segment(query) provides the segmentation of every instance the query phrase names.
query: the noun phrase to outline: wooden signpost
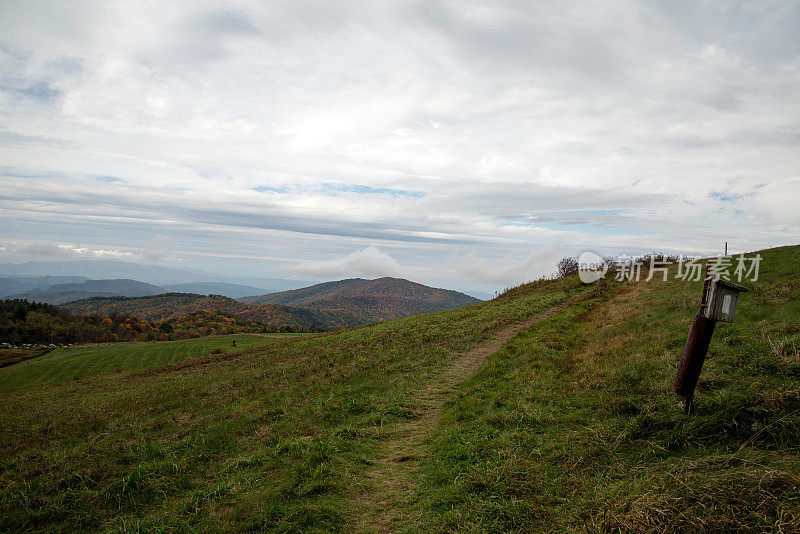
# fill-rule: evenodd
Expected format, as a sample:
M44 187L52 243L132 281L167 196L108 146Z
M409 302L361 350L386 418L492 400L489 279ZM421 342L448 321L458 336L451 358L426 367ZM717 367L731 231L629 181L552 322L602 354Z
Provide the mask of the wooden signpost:
M704 283L700 309L694 318L681 360L673 387L673 392L685 398L685 413L690 414L694 392L713 334L715 326L718 321L733 323L739 293L748 291L744 287L710 276L707 271Z

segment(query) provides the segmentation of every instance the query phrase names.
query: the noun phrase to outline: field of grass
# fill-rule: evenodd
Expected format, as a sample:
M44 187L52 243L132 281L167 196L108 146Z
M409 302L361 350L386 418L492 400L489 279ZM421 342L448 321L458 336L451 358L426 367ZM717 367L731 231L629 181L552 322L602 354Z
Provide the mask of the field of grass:
M800 246L763 252L762 277L740 300L736 323L718 326L695 398L695 413L686 417L670 389L699 293L699 284L676 282L611 283L601 295L573 279L527 284L491 301L454 310L396 320L367 327L308 338L272 339L235 353L195 358L150 368L31 386L0 394L0 531L34 530L343 532L660 531L798 531L800 510Z
M20 362L34 358L37 358L51 351L51 348L39 347L33 348L8 348L0 349L0 368L16 364Z
M365 328L308 338L278 340L225 358L206 357L143 372L111 374L4 393L0 409L0 530L41 529L215 529L297 531L331 531L347 525L350 493L359 473L363 473L388 426L415 417L414 391L431 380L458 354L491 337L497 329L522 320L584 290L576 281L542 285L520 298L397 320Z
M800 532L800 246L765 253L760 278L740 299L735 324L718 323L697 391L693 415L685 416L671 387L700 292L700 282L643 282L612 287L603 298L583 302L522 332L497 353L464 385L458 398L448 405L431 442L409 532L569 531Z
M0 369L0 392L104 374L153 368L189 359L210 355L215 349L224 352L230 352L268 343L269 339L262 336L247 334L216 336L178 341L152 342L127 342L89 345L55 349L44 355ZM232 340L236 340L236 348L232 347Z

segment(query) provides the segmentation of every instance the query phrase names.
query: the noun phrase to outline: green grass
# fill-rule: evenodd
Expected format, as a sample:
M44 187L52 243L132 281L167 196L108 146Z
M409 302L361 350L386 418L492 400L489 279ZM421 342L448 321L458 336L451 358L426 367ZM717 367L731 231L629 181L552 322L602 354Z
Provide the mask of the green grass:
M408 532L665 531L797 531L800 514L800 246L765 252L761 279L740 299L736 324L718 326L695 398L695 414L686 417L670 388L699 294L699 285L680 282L611 284L601 296L571 279L522 286L491 302L311 338L262 340L264 344L224 355L208 356L209 346L195 358L144 369L22 388L0 394L0 531L165 531L351 532L354 513L370 498L364 476L397 427L420 415L419 391L436 382L451 362L504 328L572 299L572 303L510 340L455 392L428 438L411 502L399 514Z
M5 367L0 369L0 392L104 374L126 371L135 371L157 367L176 362L209 355L216 349L226 353L269 343L269 338L247 334L236 335L216 336L178 341L148 342L125 342L109 344L98 344L56 349L42 356ZM231 346L233 340L236 340L236 348Z
M375 326L309 338L279 340L224 358L206 357L139 372L104 375L5 393L0 408L0 530L114 530L163 529L262 530L278 532L328 532L347 527L352 489L390 426L416 415L414 392L437 376L455 355L490 337L500 328L520 321L584 290L575 280L540 285L521 297L382 323Z
M581 303L524 331L491 358L462 388L430 442L430 455L420 481L418 517L409 523L409 532L590 531L735 531L739 532L798 531L800 514L800 247L773 250L766 255L761 278L741 297L735 323L718 325L695 398L695 413L686 417L671 389L701 284L670 281L613 286L603 298Z
M51 351L51 348L37 347L35 348L24 348L0 349L0 368L10 366L29 359L41 357Z

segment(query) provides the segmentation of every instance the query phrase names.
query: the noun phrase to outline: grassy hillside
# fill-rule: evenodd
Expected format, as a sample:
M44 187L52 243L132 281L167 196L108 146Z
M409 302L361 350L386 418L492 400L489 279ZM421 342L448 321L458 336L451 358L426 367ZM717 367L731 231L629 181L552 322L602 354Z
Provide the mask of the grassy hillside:
M456 291L433 288L403 279L386 277L373 280L351 279L323 283L299 289L245 298L240 301L255 304L277 304L321 310L344 311L357 314L364 323L374 322L417 314L451 309L479 302L477 299Z
M493 335L497 329L522 320L582 290L576 282L541 288L522 298L500 303L483 303L447 312L406 318L361 329L268 344L228 358L206 358L148 372L112 374L6 393L0 407L0 530L61 528L66 529L181 528L320 530L345 528L350 490L389 426L415 417L414 390L435 378L458 354Z
M489 302L312 338L282 340L215 358L201 358L140 372L121 372L3 393L0 409L0 530L203 530L297 532L680 531L796 531L800 512L800 246L763 252L762 277L740 301L736 324L718 327L695 399L695 414L686 417L670 388L699 292L699 283L671 282L610 283L601 295L573 279L527 284Z
M104 374L155 368L179 361L208 356L214 353L222 354L268 343L283 335L275 334L270 338L263 336L248 334L237 334L176 341L146 342L122 342L110 344L80 346L56 349L43 356L0 369L0 391L6 391ZM236 347L231 346L235 339Z
M627 284L614 288L601 298L583 302L524 331L487 360L483 368L464 384L458 398L448 405L430 444L430 457L423 463L417 516L408 526L417 531L567 530L576 531L798 531L800 517L800 247L786 247L765 252L760 278L740 300L735 324L718 324L697 391L695 413L685 417L670 390L702 284L677 281Z
M98 297L70 302L61 306L75 313L88 314L109 315L113 313L123 313L136 316L147 321L158 321L172 318L176 318L197 312L224 312L247 320L269 325L293 325L304 327L315 325L322 328L329 328L359 324L359 320L351 314L344 312L333 312L276 305L250 305L219 295L205 295L181 293L166 293L157 295L141 297Z

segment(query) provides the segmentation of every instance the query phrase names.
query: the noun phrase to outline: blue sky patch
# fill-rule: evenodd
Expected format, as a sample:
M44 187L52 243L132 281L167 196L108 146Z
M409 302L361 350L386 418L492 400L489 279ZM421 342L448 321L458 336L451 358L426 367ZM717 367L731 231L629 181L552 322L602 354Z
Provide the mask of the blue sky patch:
M334 193L353 193L367 195L387 195L397 197L418 198L422 198L426 195L423 192L388 188L379 188L356 184L346 184L322 183L321 188L323 193L329 192Z

